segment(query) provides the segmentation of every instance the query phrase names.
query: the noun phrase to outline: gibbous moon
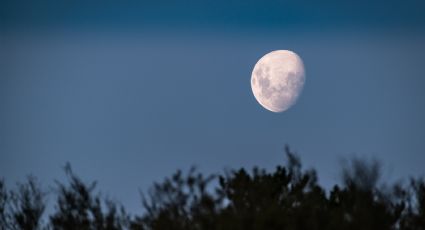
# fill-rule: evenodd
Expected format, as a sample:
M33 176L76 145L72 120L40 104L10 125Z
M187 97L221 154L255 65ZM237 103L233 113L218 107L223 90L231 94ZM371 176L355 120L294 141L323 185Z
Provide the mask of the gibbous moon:
M251 87L256 100L265 108L273 112L282 112L290 108L296 101L302 91L305 80L305 72L303 63L300 57L294 52L287 50L276 50L264 55L256 64L253 70L251 78Z

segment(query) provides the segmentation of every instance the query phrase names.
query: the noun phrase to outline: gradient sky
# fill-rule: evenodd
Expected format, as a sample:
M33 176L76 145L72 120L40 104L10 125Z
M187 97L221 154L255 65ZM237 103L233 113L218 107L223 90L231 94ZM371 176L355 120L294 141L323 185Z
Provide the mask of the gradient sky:
M46 186L54 185L53 180L65 178L62 168L69 161L77 174L87 181L96 180L104 194L121 201L132 213L140 209L139 189L145 191L155 181L159 181L177 170L196 165L203 172L219 172L227 168L260 166L271 169L284 161L283 148L286 143L298 153L307 168L314 167L319 171L319 181L326 186L337 183L341 159L355 155L366 158L377 158L384 163L384 178L393 180L411 175L425 175L425 150L425 3L421 1L355 1L348 3L341 1L229 1L171 1L160 3L141 1L89 1L43 1L0 1L0 175L11 185L32 173ZM257 60L266 53L277 49L290 49L301 55L306 68L306 84L297 104L284 113L276 114L263 109L253 97L250 86L251 71Z

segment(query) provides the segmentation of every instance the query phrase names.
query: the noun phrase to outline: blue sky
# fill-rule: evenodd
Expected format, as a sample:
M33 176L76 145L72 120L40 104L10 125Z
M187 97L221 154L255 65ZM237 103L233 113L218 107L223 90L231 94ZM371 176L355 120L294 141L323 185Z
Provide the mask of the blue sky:
M88 180L98 180L100 189L109 196L120 200L132 211L139 211L139 189L145 191L151 184L180 169L196 165L204 172L220 172L226 168L259 166L271 169L284 161L283 148L286 143L299 154L305 166L318 169L320 182L328 186L338 181L340 159L355 155L366 158L377 158L384 163L384 177L392 180L410 175L423 175L425 160L425 93L424 89L425 25L424 4L419 1L400 1L344 3L340 1L330 1L325 4L306 1L236 1L148 3L143 1L107 2L87 4L83 1L65 4L54 1L20 4L3 0L0 6L0 174L11 185L33 173L45 185L53 185L53 179L63 179L62 166L69 161L80 176ZM284 113L276 114L263 109L251 94L250 77L253 66L262 55L276 49L290 49L301 55L306 68L306 84L297 104Z

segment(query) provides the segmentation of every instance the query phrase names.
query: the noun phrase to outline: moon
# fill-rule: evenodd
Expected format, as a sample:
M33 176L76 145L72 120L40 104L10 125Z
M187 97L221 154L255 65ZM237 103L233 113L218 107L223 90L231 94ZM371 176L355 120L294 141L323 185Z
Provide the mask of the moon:
M258 103L268 110L277 113L285 111L295 104L303 88L305 81L305 72L304 65L300 57L294 52L287 50L277 50L266 54L255 64L251 77L251 85L252 91Z

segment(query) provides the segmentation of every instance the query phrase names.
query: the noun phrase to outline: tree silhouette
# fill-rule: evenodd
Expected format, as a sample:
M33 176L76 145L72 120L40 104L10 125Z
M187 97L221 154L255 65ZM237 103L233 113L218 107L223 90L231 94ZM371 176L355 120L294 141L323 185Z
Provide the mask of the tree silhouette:
M408 194L406 197L406 202L408 205L403 217L400 221L401 230L402 229L417 230L421 230L425 229L425 180L421 179L411 179L410 188L407 189L407 193L406 191L403 192Z
M200 173L196 174L194 167L189 172L187 176L183 178L181 171L177 171L171 178L167 178L164 182L160 184L156 183L149 193L148 199L142 193L142 202L144 207L147 212L144 216L137 218L133 223L131 228L136 229L209 229L209 227L214 225L213 218L216 214L221 199L207 191L207 187L215 176L209 176L205 178Z
M50 216L51 227L54 229L63 230L69 230L73 229L88 230L96 229L103 230L119 230L124 228L127 217L124 210L122 209L118 212L116 204L108 200L103 201L99 195L93 195L96 184L95 182L88 184L85 183L73 173L69 164L66 165L65 170L69 180L69 185L65 185L59 182L57 183L58 187L58 196L55 214Z
M346 166L342 171L343 187L335 186L332 190L329 199L331 210L332 219L336 225L331 228L333 229L392 229L396 226L404 207L404 202L398 202L390 197L385 190L378 188L378 182L380 178L380 164L376 161L372 161L368 162L355 158L351 160L351 165Z
M380 164L376 161L366 161L354 158L345 165L341 172L342 184L334 186L329 192L319 185L315 169L303 170L300 159L287 146L286 151L287 164L277 167L272 171L256 168L249 172L243 168L219 174L206 176L193 168L186 174L179 171L160 183L155 183L147 194L141 193L143 214L131 216L122 207L111 201L102 197L96 190L96 183L85 183L75 175L68 163L65 170L68 180L65 184L57 182L55 193L57 197L54 211L47 219L42 217L46 205L45 194L33 177L29 177L25 184L18 184L17 190L7 190L4 180L0 180L0 229L54 229L63 230L74 229L89 230L100 229L169 230L256 230L265 229L269 230L280 229L299 230L376 229L425 230L425 180L421 178L411 178L409 184L397 183L388 185L382 182L380 176Z
M254 169L251 175L243 169L234 172L225 178L220 177L220 189L229 203L222 211L222 215L223 219L219 221L224 229L290 229L297 225L299 229L323 229L326 212L325 193L317 184L317 178L314 170L302 172L300 160L287 149L288 163L287 167L277 167L275 172L269 174L264 170Z
M9 217L7 211L7 206L9 197L8 196L8 192L6 188L5 183L3 179L0 179L0 229L4 229L8 227L9 225Z
M45 209L45 199L44 201L45 193L41 190L36 178L29 176L26 183L17 185L17 191L7 191L5 185L4 181L0 181L0 223L3 229L22 229L27 230L40 229L42 228L41 219L43 213Z

